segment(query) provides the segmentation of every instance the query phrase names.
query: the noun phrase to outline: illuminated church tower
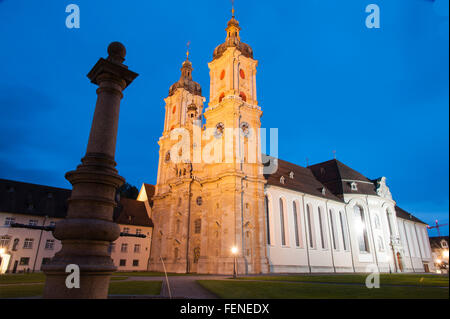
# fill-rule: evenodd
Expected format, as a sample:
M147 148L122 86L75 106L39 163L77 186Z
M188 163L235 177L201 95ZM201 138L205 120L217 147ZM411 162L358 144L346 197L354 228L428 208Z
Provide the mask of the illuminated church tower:
M166 100L166 116L163 136L160 140L160 156L157 183L152 216L155 225L150 262L150 270L162 271L162 259L168 271L175 272L219 273L233 273L235 259L239 274L268 272L265 241L264 198L264 186L266 182L262 174L260 132L262 112L257 102L256 91L256 65L251 47L240 40L240 25L233 15L226 29L226 40L214 50L213 61L209 63L210 73L210 103L203 114L203 99L199 85L192 81L192 66L188 60L184 62L181 79L171 87L169 96ZM189 133L183 147L176 147L182 144L184 131ZM181 128L179 137L171 139L169 135L178 135L176 128ZM235 256L232 252L233 247L238 248ZM206 123L201 127L202 115ZM177 155L183 154L181 161Z

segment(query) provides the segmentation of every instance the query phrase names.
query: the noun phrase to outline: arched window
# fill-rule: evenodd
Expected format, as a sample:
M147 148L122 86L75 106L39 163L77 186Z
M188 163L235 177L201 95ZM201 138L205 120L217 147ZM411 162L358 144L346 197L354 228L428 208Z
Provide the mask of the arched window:
M325 219L324 216L323 211L321 207L318 207L319 228L320 229L321 243L322 248L325 249L327 248L326 235Z
M244 102L246 102L247 101L246 96L244 92L240 92L240 95L239 95Z
M222 93L221 94L219 97L219 103L224 99L225 95L226 94Z
M298 247L300 247L300 239L299 232L298 219L297 204L294 200L293 205L293 211L295 235L296 245Z
M313 228L314 230L313 223L314 223L311 209L311 206L308 204L306 208L307 208L307 214L308 226L309 240L309 244L311 248L313 248L315 247L314 243Z
M286 238L285 227L284 208L284 204L282 199L280 197L279 201L280 209L280 218L281 236L281 241L283 246L287 245L286 244Z
M341 211L339 212L340 220L341 230L343 246L344 250L347 250L348 248L347 240L348 236L347 233L347 226L345 217L343 212Z
M358 236L358 240L359 248L360 252L369 252L369 246L368 241L367 228L364 213L361 207L355 204L354 209L355 226Z
M338 248L338 242L335 222L334 217L333 210L330 209L329 212L330 221L332 234L333 248L333 249L337 250Z
M222 70L220 77L220 80L223 80L225 76L225 70Z
M194 223L194 233L196 234L200 234L201 232L201 219L196 219Z
M267 196L265 196L265 206L266 218L267 236L267 242L269 246L271 243L270 225L269 208L269 201Z
M174 259L178 259L179 250L176 246L176 248L174 248Z

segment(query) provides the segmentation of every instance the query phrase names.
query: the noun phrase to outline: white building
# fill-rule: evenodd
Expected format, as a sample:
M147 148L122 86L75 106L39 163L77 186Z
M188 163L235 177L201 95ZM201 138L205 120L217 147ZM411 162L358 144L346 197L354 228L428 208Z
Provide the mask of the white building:
M378 268L382 272L428 272L434 269L426 224L398 207L392 197L384 177L376 180L370 180L354 170L338 161L334 160L310 166L306 168L278 159L278 171L274 174L266 176L268 182L265 189L266 197L267 253L271 272L279 273L286 272L363 272L370 271L369 266Z
M70 190L0 179L0 273L11 273L40 271L42 265L49 261L61 248L61 242L54 238L51 231L47 231L22 228L13 228L9 226L13 223L38 226L52 226L66 216L67 206L67 201L71 194ZM153 224L147 213L144 202L123 198L119 202L114 214L114 219L120 226L122 233L143 234L148 238L128 237L119 237L111 246L111 256L119 271L140 271L147 270Z

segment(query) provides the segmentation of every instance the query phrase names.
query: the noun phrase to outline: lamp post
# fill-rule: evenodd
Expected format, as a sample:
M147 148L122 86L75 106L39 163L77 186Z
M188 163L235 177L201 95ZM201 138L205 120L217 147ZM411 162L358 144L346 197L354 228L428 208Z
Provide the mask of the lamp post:
M233 276L234 279L238 278L237 277L236 260L236 256L238 251L237 247L232 247L231 251L233 255L234 259Z

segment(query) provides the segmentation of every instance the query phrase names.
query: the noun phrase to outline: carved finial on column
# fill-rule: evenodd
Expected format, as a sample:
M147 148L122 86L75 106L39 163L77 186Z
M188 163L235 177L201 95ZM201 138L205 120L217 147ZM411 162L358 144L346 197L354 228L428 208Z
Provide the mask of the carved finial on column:
M122 64L125 60L126 53L126 49L124 45L122 43L118 42L113 42L108 46L108 50L107 50L109 55L107 59L108 60L113 62Z

